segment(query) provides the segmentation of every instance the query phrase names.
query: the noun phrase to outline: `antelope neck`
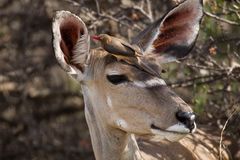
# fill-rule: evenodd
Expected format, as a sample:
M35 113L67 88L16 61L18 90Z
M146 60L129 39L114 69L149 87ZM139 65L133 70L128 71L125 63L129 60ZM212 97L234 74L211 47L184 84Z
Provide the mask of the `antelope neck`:
M85 114L90 133L92 145L93 147L94 153L96 160L142 160L140 154L135 137L133 134L129 134L125 132L115 128L109 126L104 122L104 118L102 117L101 116L97 110L95 110L99 105L98 103L98 106L93 106L95 105L90 102L92 102L85 89L83 87L83 92L85 104Z

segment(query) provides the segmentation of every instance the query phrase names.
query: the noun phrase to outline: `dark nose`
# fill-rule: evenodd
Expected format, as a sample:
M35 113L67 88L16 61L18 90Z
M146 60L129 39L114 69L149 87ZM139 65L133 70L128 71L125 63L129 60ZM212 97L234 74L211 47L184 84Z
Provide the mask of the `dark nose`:
M177 120L178 120L182 123L186 125L186 127L190 129L190 132L192 132L192 131L195 127L195 119L196 117L194 113L190 112L188 112L178 111L176 114L176 116Z

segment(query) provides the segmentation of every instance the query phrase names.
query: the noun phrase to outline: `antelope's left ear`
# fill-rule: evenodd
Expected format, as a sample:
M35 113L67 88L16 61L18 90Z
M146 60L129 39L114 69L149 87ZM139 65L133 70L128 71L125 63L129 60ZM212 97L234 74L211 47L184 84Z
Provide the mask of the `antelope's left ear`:
M76 79L81 81L85 70L87 58L88 58L90 49L90 40L87 28L85 24L80 17L77 16L68 11L57 11L56 15L53 21L52 29L53 33L53 42L54 52L57 60L62 68L70 75Z
M145 54L153 54L157 56L161 63L165 63L184 58L187 56L193 47L198 35L199 30L200 26L200 22L203 15L202 6L202 0L186 0L174 8L169 12L161 19L160 19L147 28L138 35L133 43L139 46Z

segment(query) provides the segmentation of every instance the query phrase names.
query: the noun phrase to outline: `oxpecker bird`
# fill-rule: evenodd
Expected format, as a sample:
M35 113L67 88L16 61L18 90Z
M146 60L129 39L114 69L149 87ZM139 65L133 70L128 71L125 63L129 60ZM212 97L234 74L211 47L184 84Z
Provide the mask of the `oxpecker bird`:
M132 45L125 41L121 39L105 34L101 34L97 36L92 36L92 39L100 41L103 48L105 50L109 53L116 57L118 60L122 60L127 63L136 67L154 76L159 77L160 77L160 74L142 61L142 57L143 55L140 49L137 45Z

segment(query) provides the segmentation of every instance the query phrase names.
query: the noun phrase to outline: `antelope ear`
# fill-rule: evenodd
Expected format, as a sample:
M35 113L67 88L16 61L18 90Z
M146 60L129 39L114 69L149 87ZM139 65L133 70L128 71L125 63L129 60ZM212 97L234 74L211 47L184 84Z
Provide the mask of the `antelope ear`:
M77 16L67 11L58 11L53 21L52 29L53 33L53 45L56 58L63 69L76 79L81 80L82 75L84 71L85 67L86 60L89 53L90 45L90 40L89 36L88 31L84 22Z
M186 0L174 8L169 12L161 19L158 20L143 31L136 38L133 43L139 46L145 54L153 54L159 59L161 63L165 63L185 58L191 50L197 38L200 26L200 22L203 14L202 7L202 0Z

